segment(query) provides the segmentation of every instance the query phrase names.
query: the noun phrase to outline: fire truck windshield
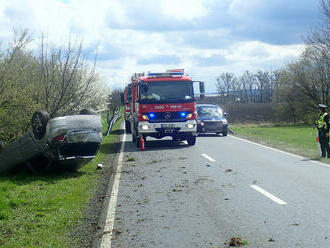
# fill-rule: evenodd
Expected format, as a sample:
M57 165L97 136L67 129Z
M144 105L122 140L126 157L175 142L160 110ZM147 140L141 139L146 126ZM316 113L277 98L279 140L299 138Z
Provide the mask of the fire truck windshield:
M160 81L162 82L156 81L158 82L149 82L140 86L139 99L141 103L167 103L190 102L194 101L193 87L192 82L188 81Z

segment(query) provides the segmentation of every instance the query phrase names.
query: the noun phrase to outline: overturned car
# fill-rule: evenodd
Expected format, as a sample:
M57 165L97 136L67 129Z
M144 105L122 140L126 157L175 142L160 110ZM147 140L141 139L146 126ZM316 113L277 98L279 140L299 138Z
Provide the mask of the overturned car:
M46 111L39 111L34 113L31 121L32 129L23 136L6 146L4 146L0 152L0 173L16 167L25 166L33 172L43 172L51 170L76 170L91 160L95 157L102 141L102 128L101 117L90 111L86 110L82 110L79 115L71 115L60 117L50 119Z

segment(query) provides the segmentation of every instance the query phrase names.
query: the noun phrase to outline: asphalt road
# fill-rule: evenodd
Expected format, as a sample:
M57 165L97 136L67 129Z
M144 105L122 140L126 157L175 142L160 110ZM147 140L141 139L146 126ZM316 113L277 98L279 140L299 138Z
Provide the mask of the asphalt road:
M124 136L125 140L115 179L111 186L111 198L107 212L107 224L103 232L103 241L95 247L167 247L183 248L190 247L227 247L231 237L239 237L249 242L245 247L274 247L278 248L309 247L330 248L330 168L322 164L230 136L199 136L195 146L189 146L184 142L173 143L169 140L147 140L146 151L141 151L132 144L130 135Z

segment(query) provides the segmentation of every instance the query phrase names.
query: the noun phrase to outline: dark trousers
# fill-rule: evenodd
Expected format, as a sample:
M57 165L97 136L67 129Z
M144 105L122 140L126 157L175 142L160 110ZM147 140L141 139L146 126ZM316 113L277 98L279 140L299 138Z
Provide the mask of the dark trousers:
M321 149L321 156L324 157L327 155L328 159L330 156L329 139L329 137L324 136L320 136L319 139L319 141Z

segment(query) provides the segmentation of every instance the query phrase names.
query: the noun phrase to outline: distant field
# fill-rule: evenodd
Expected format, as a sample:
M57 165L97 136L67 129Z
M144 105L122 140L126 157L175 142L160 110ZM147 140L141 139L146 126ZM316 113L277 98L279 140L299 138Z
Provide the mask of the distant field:
M72 228L80 223L83 219L85 210L96 189L101 172L95 168L97 164L103 162L107 155L113 152L117 145L118 132L115 132L104 138L103 142L96 158L77 172L43 176L31 175L25 173L0 175L0 247L15 248L33 248L56 247L60 248L67 247L73 247L78 241L74 240L70 234ZM114 125L114 131L117 130L120 120ZM105 133L107 124L105 120L103 123Z
M319 160L319 151L318 144L316 141L316 136L317 130L313 129L309 126L283 126L259 125L254 125L250 124L246 125L240 124L234 124L230 126L237 135L269 146L283 150L303 156L308 158L313 159ZM327 162L327 159L322 159L322 161Z

